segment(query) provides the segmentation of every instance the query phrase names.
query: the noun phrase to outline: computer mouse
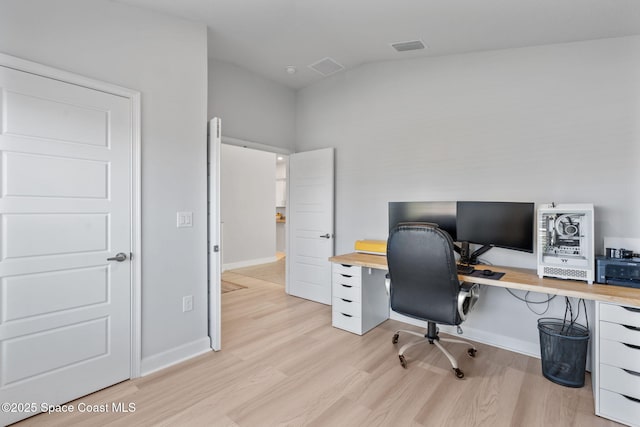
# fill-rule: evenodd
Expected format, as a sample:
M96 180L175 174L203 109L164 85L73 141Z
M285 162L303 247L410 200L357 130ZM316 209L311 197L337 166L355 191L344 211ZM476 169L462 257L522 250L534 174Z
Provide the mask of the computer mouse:
M482 274L485 276L491 276L495 273L493 271L489 269L485 269Z

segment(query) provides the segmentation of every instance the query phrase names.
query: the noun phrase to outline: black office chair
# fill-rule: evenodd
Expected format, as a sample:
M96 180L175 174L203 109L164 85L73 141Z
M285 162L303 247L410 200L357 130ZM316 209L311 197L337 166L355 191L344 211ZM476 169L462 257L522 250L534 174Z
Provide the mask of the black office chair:
M463 378L464 374L459 368L456 359L441 345L439 341L462 343L470 346L467 352L469 356L475 357L477 350L471 343L459 339L439 338L437 324L452 325L461 325L479 297L479 284L461 283L458 279L452 239L448 234L433 224L423 223L400 223L391 231L387 242L388 282L390 289L391 308L398 313L428 322L428 329L425 335L413 331L405 330L397 330L392 340L395 345L401 332L418 336L422 339L403 345L398 352L401 365L406 368L407 364L404 352L412 346L426 342L433 344L444 353L451 363L455 374L459 378Z

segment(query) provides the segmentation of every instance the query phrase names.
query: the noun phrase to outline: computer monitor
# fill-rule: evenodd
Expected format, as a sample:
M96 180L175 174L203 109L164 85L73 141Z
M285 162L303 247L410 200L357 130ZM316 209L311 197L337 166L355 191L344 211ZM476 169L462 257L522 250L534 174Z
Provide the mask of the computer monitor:
M388 206L389 216L389 232L399 223L404 222L425 222L437 224L439 228L445 231L456 241L456 202L429 202L389 202Z
M478 256L493 247L498 247L533 253L534 246L534 220L535 214L534 203L508 202L478 202L458 201L457 206L457 241L484 245L470 256L469 263L475 263Z

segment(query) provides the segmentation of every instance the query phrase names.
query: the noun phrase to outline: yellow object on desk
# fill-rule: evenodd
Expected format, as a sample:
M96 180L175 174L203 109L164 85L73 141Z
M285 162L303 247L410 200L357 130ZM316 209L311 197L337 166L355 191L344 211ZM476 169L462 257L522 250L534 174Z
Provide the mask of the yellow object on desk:
M355 251L361 253L366 253L380 255L386 255L386 248L387 242L382 240L359 240L355 242Z

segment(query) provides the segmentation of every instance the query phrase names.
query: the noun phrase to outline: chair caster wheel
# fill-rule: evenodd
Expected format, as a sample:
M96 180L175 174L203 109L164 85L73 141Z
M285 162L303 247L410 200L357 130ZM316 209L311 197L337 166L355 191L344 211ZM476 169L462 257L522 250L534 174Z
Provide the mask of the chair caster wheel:
M392 343L394 344L397 344L399 338L399 334L395 333L392 339Z
M467 351L467 353L470 357L475 358L476 354L477 354L477 350L474 348L469 348Z
M457 378L460 379L464 378L464 374L463 371L458 368L454 368L454 372Z
M399 359L402 366L402 367L406 369L407 367L407 363L405 357L403 355L399 355Z

